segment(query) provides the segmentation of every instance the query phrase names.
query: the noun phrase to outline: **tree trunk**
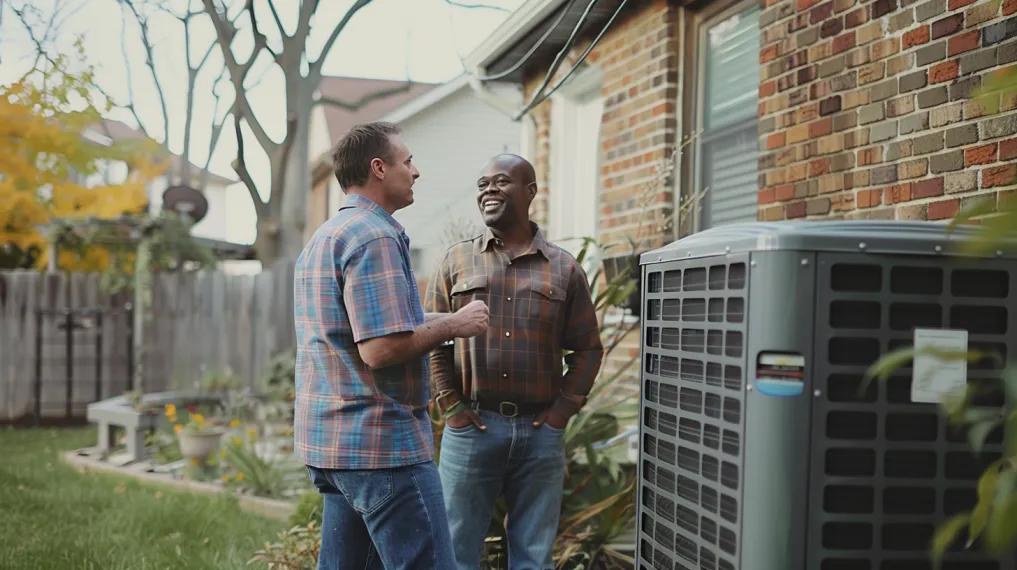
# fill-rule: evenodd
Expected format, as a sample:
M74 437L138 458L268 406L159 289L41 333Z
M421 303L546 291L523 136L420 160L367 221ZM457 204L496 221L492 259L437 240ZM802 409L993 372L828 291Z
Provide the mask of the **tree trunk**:
M282 193L278 196L281 200L280 217L279 256L288 259L295 259L304 245L304 235L306 224L306 211L307 197L311 190L310 175L311 162L310 149L310 122L313 99L313 91L306 79L300 78L299 82L291 89L287 89L289 106L296 119L295 125L296 133L286 161Z
M257 220L257 234L254 246L257 257L262 263L265 268L271 265L280 255L280 237L279 230L280 224L278 218L266 216Z

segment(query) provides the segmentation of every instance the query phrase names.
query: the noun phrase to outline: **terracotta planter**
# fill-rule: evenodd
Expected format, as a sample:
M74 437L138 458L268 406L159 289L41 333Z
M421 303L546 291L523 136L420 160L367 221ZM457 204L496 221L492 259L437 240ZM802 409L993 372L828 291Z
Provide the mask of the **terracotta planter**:
M184 430L177 434L181 454L184 458L197 460L203 462L219 449L225 430L218 428L211 428L196 432L191 432Z

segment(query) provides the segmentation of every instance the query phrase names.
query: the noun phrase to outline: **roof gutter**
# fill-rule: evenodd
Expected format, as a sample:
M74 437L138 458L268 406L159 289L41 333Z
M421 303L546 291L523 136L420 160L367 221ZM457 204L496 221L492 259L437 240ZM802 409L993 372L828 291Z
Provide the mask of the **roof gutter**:
M517 9L495 30L493 34L470 53L465 59L464 65L469 72L473 73L485 71L487 66L504 53L563 4L567 0L528 0Z
M519 122L518 104L500 96L488 88L480 78L485 75L488 66L549 16L568 0L527 0L502 23L491 36L466 57L464 62L470 87L478 98L496 110Z

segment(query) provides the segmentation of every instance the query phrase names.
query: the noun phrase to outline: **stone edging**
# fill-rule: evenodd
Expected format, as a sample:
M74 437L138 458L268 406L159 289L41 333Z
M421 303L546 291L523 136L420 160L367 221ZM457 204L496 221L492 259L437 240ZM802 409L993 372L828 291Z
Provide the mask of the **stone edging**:
M232 495L238 500L239 506L243 511L286 522L295 509L295 504L291 502L259 497L232 492L218 485L203 482L175 479L166 475L150 472L129 466L118 467L91 457L81 455L73 449L60 455L62 461L82 473L98 472L130 477L143 483L186 492L210 495Z

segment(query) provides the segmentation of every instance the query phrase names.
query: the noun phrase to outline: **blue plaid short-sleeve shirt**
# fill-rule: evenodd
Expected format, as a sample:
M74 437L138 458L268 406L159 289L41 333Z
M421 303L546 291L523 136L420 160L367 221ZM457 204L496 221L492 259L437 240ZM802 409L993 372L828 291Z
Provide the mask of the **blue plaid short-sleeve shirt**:
M426 407L429 397L429 369L424 355L384 369L371 370L361 359L356 342L402 332L411 332L425 320L409 259L409 241L401 225L381 207L360 195L350 195L337 214L317 230L296 261L294 280L294 311L297 347L294 451L305 464L320 468L341 469L383 469L415 464L433 460L433 439Z

